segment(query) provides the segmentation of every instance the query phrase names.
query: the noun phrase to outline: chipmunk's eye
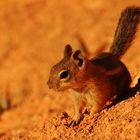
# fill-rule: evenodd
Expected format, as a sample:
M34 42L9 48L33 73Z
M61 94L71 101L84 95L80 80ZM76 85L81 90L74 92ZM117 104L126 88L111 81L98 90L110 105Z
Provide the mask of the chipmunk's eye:
M60 79L65 79L65 80L69 78L69 71L68 70L64 70L60 72L59 75Z

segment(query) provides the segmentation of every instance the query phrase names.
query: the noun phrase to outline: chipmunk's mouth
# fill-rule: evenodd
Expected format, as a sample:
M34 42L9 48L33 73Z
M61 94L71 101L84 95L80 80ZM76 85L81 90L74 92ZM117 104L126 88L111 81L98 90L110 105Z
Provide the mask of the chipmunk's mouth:
M65 91L63 89L56 87L50 87L52 88L49 87L50 90L55 90L53 91L58 92Z
M59 87L61 88L56 89L56 91L60 92L65 91L69 89L68 87Z

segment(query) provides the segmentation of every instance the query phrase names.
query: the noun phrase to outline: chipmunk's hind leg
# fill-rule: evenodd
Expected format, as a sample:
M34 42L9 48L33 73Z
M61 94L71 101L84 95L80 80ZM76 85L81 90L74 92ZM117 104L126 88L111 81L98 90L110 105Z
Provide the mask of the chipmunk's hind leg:
M114 100L109 106L107 106L107 108L110 108L111 106L113 106L121 101L127 99L135 95L137 92L140 91L140 78L138 80L137 84L133 87L132 88L129 88L124 91L123 92L122 94L120 94L120 96L117 96ZM124 93L124 94L123 94Z

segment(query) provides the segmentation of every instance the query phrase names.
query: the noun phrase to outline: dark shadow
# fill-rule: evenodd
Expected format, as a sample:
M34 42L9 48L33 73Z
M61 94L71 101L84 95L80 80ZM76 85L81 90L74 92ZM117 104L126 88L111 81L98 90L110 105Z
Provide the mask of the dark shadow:
M109 108L115 105L123 100L125 100L129 98L134 96L139 90L140 92L140 79L139 77L137 84L136 83L135 87L130 88L122 94L115 98L113 102L108 106L106 107Z

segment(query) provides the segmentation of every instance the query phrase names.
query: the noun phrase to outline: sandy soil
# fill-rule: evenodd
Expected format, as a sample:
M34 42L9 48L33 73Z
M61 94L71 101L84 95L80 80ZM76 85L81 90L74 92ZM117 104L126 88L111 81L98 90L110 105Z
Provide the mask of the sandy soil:
M119 139L123 140L130 139L136 140L140 139L140 94L138 93L134 96L98 113L93 116L86 115L80 125L73 128L66 126L70 119L64 112L66 112L71 116L72 109L71 101L69 100L68 93L59 93L49 90L46 84L49 74L50 68L62 58L64 46L69 43L75 47L79 47L79 42L77 35L81 37L85 43L90 53L93 54L103 46L104 46L104 50L108 50L113 38L114 33L120 13L124 8L130 5L140 5L140 0L134 0L82 0L61 1L55 0L11 0L2 0L0 4L1 9L0 14L0 77L0 105L6 110L1 113L0 122L0 139L13 140L21 139L46 140L90 140L94 139L100 140ZM132 86L136 84L139 76L140 78L140 61L139 48L140 32L138 31L136 39L122 60L127 66L132 76L133 81ZM7 111L7 104L9 106Z

